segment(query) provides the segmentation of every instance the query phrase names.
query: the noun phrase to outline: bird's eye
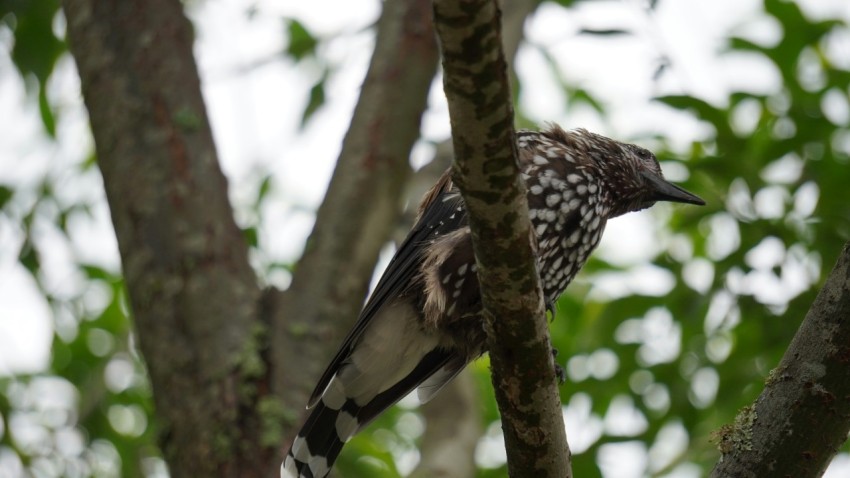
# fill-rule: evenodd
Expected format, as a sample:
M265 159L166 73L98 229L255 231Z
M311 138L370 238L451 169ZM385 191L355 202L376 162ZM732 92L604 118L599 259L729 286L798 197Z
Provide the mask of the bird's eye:
M649 151L643 148L635 146L633 150L636 156L643 162L648 164L652 164L656 162L654 155Z

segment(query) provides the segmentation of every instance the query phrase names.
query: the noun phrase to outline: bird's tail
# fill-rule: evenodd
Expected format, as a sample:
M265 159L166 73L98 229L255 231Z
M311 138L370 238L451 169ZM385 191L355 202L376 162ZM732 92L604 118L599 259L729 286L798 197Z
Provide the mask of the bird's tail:
M429 397L433 394L432 388L438 388L443 385L465 365L465 361L442 349L435 349L426 354L409 374L389 388L364 400L366 405L358 405L346 392L346 387L339 376L334 377L297 435L281 467L281 478L323 478L328 475L345 442L416 387L426 382ZM427 383L426 379L445 366L450 366L454 371L450 374L442 374L446 377L435 384Z
M295 439L281 467L281 478L323 478L327 475L345 443L358 429L357 415L359 414L359 407L353 406L353 402L347 401L345 406L335 409L326 405L323 401L319 401Z

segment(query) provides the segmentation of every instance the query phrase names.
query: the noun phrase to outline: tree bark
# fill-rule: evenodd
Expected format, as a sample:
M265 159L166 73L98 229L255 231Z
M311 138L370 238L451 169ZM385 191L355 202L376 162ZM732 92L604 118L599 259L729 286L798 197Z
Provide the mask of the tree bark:
M420 447L420 461L410 478L427 478L437 476L444 478L468 478L475 475L474 453L482 431L481 415L475 410L480 400L480 389L472 378L472 371L466 368L432 400L420 407L426 428ZM502 11L502 28L503 44L508 71L513 72L514 59L523 37L524 22L540 3L536 0L499 0ZM450 165L454 157L450 139L438 144L432 162L416 172L411 179L407 194L409 204L416 204ZM415 209L409 207L396 226L396 238L403 239L415 220Z
M253 333L260 325L255 313L259 290L247 258L247 247L233 217L228 200L226 181L220 169L200 90L200 83L192 52L192 27L183 14L181 3L175 0L66 0L64 7L71 50L76 60L122 260L127 290L140 345L152 382L160 445L173 476L266 476L277 467L274 448L258 439L262 429L254 405L262 392L264 373Z
M821 476L841 445L845 442L850 431L850 243L848 243L813 304L778 367L768 376L764 390L754 404L741 410L733 425L725 427L719 432L721 459L712 472L711 477L786 477L801 478Z
M437 52L428 0L386 0L378 27L375 50L340 156L325 198L317 213L315 225L294 274L291 286L284 294L273 296L274 334L273 363L282 365L274 370L274 384L289 410L301 415L312 387L358 315L381 247L385 244L401 208L401 196L410 174L409 155L415 141L419 138L421 117L426 107L429 88L437 68Z
M532 235L524 185L519 177L512 104L501 40L499 11L495 0L434 0L434 20L443 55L444 87L448 99L455 156L454 177L466 202L479 276L494 386L501 415L508 457L508 468L511 476L570 477L569 457L541 289L532 247Z

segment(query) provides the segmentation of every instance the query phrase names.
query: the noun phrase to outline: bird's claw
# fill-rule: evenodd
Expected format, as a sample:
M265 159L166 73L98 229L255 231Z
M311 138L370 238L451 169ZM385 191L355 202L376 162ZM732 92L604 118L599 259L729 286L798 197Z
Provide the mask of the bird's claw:
M553 358L554 363L555 375L558 380L559 385L566 383L567 377L566 372L564 368L557 362L556 358L559 352L556 348L552 347L551 351Z
M554 321L556 314L557 310L557 306L556 302L552 301L547 301L545 305L546 310L550 315L550 322Z

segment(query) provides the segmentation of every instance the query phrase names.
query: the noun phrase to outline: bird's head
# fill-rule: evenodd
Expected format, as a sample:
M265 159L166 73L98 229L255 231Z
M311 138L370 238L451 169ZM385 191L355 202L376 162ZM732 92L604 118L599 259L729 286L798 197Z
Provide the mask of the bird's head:
M606 186L610 209L609 217L615 217L623 214L648 208L660 201L678 202L699 205L706 204L701 198L666 180L663 175L659 164L653 153L636 145L623 143L585 131L580 131L589 147L588 154Z

